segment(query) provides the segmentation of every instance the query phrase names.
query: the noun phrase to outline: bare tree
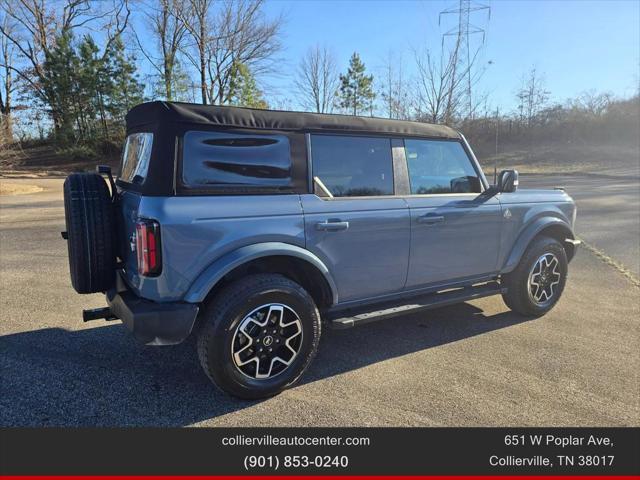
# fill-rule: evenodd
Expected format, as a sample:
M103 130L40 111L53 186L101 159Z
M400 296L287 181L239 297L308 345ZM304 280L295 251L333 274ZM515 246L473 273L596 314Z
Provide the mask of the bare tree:
M96 22L101 22L100 26L106 34L105 55L109 50L111 45L122 33L126 28L130 14L128 0L115 0L97 4L88 0L66 0L48 3L47 0L0 0L0 8L8 19L15 25L16 29L10 29L0 23L0 34L17 53L16 63L9 65L4 61L0 67L11 70L24 82L35 96L49 107L51 116L56 129L61 125L60 113L56 110L56 92L49 87L53 83L47 81L47 73L45 67L45 60L55 47L57 38L78 28L84 27Z
M184 15L185 24L194 44L184 52L199 73L202 103L228 104L234 95L234 82L238 77L240 71L249 71L254 77L274 70L274 56L281 48L279 37L283 21L282 16L271 20L266 19L262 11L263 0L222 0L214 5L213 0L189 0L190 6L188 13Z
M533 120L538 113L543 109L549 99L550 92L545 87L544 77L538 73L535 67L532 67L530 71L522 77L522 85L516 94L518 101L518 111L521 122L525 122L529 128L532 124Z
M199 86L201 94L201 100L202 104L208 104L207 69L207 56L209 40L211 37L210 30L215 28L211 11L214 0L187 0L187 8L183 9L178 12L179 17L186 29L193 42L189 48L185 48L183 52L191 62L196 69L199 75L200 82Z
M308 50L298 66L297 77L294 82L301 102L304 108L320 113L330 113L333 108L335 96L339 83L336 63L332 52L325 47L317 45Z
M452 124L457 120L472 118L476 110L486 101L486 95L475 95L472 102L468 93L474 89L486 70L485 66L477 65L478 56L481 50L480 46L470 58L469 62L461 67L456 50L440 50L439 58L435 58L430 50L423 53L414 51L417 68L417 90L416 94L417 110L417 115L431 122L438 123ZM471 83L471 90L469 86L469 78Z
M403 76L403 67L402 56L389 51L387 58L382 68L383 72L380 96L383 102L388 118L393 119L409 119L412 101L407 83Z
M417 117L433 123L449 123L453 113L461 101L461 95L460 86L464 77L459 75L456 81L455 74L457 60L453 55L445 59L441 57L439 61L433 58L432 52L428 50L422 55L415 53L415 57L417 68Z
M604 115L613 101L614 98L611 92L598 93L594 90L590 90L582 93L571 103L572 107L584 110L594 117L598 118Z
M159 55L154 56L146 51L136 32L136 39L140 50L161 78L164 91L164 95L167 100L173 100L176 94L178 55L179 51L184 49L187 31L187 26L183 21L185 16L183 12L187 11L188 0L155 0L153 5L147 5L146 17L149 22L152 34L157 43Z
M209 53L208 70L210 85L209 96L213 103L225 104L230 101L234 93L234 82L238 74L240 65L244 65L254 77L273 72L278 61L273 57L281 50L280 33L283 23L283 18L279 16L271 20L266 19L262 11L263 0L227 0L223 5L222 11L218 17L218 34L209 45Z
M13 62L15 49L6 36L0 36L0 61L3 65L0 69L0 146L6 143L10 143L13 138L13 122L12 115L13 105L12 101L17 85L14 81ZM12 27L5 16L1 21L3 30L7 32L12 32Z

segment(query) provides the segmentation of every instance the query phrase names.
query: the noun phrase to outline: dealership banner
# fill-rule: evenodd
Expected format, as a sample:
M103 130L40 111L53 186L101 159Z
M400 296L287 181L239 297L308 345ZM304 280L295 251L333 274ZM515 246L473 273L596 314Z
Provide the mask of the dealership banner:
M327 428L309 429L287 428L179 429L68 429L49 428L45 429L1 429L1 474L5 476L22 475L46 476L91 475L187 476L246 475L382 476L387 475L423 476L428 475L528 476L532 475L553 476L640 476L640 428Z

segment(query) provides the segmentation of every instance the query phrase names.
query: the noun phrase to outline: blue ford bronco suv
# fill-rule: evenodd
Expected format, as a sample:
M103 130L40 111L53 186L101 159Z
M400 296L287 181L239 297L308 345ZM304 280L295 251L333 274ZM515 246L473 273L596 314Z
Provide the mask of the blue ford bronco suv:
M64 184L66 231L72 285L78 293L105 292L108 307L83 311L84 320L119 318L140 341L152 345L176 344L195 334L199 359L206 374L220 388L243 399L273 396L298 381L318 349L322 324L340 328L500 293L509 309L526 316L542 316L560 300L577 242L572 231L576 210L573 200L562 190L518 190L518 172L502 170L495 185L489 185L469 145L460 133L445 126L384 119L159 102L139 104L126 115L127 135L117 180L104 165L94 173L73 173Z

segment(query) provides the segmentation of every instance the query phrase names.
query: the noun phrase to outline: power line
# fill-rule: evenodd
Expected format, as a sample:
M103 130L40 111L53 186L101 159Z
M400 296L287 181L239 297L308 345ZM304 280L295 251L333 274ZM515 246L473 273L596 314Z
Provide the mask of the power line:
M482 4L469 0L459 0L459 4L444 10L439 13L439 26L443 15L458 15L458 22L457 26L442 34L442 48L447 37L454 37L456 42L453 52L454 58L453 60L454 64L453 81L455 81L456 71L460 66L466 77L466 93L468 105L468 115L471 116L473 111L471 94L472 80L472 75L470 65L471 59L470 48L470 36L482 34L482 44L484 44L486 33L484 29L471 23L471 16L473 12L486 11L490 20L491 8L487 5Z

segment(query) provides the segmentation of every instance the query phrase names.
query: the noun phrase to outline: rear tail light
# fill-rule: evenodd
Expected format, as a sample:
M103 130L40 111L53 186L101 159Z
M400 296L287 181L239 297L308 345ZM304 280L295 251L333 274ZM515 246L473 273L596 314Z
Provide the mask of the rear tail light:
M160 226L158 222L152 220L142 219L136 223L136 244L138 271L139 275L150 276L155 276L159 275L162 269L161 249Z

